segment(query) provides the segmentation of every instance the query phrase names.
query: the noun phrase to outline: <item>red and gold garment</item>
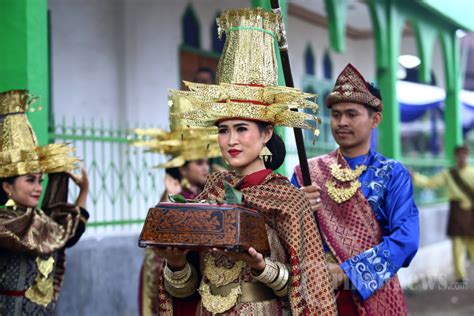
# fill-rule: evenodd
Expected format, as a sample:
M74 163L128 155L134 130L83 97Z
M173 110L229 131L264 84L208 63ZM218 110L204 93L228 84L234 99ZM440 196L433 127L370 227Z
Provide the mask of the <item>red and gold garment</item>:
M210 175L203 192L196 199L207 199L224 200L224 181L238 188L243 194L244 206L260 211L270 229L275 231L278 238L287 254L290 267L290 279L288 300L293 315L337 315L336 308L331 281L324 255L320 236L308 201L302 192L291 186L287 178L272 173L268 169L242 179L228 172L216 172ZM162 275L160 275L159 304L160 315L173 315L172 299L164 289L162 282ZM255 314L259 311L253 309L246 304L242 304L251 309L242 310L238 312L249 314ZM235 311L230 310L226 314L239 314Z
M353 197L342 203L338 204L329 197L327 190L321 190L321 199L324 205L316 214L322 236L332 255L341 263L373 247L381 242L383 236L383 232L372 209L363 193L359 188ZM408 315L405 299L398 279L396 275L366 300L362 303L350 290L342 290L338 298L338 307L341 314L341 309L345 310L347 315L351 314L366 315ZM338 159L337 150L327 155L309 160L309 168L312 181L316 182L321 188L325 188L325 184L332 179L330 166L337 162L344 168L350 168L344 159ZM295 170L298 181L302 183L301 169L299 165ZM341 182L339 186L345 186Z

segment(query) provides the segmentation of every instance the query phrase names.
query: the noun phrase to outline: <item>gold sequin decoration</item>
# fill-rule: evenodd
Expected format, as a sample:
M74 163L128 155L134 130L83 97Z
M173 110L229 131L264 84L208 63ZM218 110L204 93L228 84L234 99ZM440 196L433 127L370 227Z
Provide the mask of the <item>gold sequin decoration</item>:
M32 286L28 288L25 293L25 297L37 304L45 307L49 305L53 298L54 291L53 284L53 277L50 273L53 271L55 262L54 258L50 256L48 259L44 260L39 257L36 258L36 263L38 272L36 276L35 280Z

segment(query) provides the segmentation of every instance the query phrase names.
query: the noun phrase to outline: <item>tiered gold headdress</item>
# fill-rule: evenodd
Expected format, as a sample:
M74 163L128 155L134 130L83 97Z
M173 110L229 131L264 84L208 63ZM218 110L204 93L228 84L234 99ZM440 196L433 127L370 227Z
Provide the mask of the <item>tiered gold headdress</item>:
M278 76L278 67L275 53L278 48L278 41L282 35L280 26L282 22L280 16L262 9L240 9L226 11L217 19L219 36L226 31L226 42L219 62L217 77L219 84L213 85L184 82L190 91L169 90L173 96L181 96L187 99L192 103L194 110L179 114L175 114L184 119L189 125L198 126L211 126L224 119L237 118L261 121L280 126L295 127L316 130L316 123L317 119L313 114L291 111L293 109L302 109L317 110L317 105L308 99L316 96L293 88L277 86Z
M0 178L22 175L41 172L50 173L68 171L73 170L78 159L70 155L74 149L64 144L51 144L44 146L38 146L37 138L27 118L26 113L28 106L32 103L26 90L14 90L0 93Z
M181 119L170 115L170 131L166 131L162 129L135 129L134 132L141 140L132 142L132 146L142 147L146 148L148 152L157 152L171 156L170 160L159 165L160 168L167 168L180 167L187 161L202 159L212 158L221 156L220 150L217 143L216 127L198 128L188 128ZM170 110L170 114L183 112L191 109L190 103L186 99L176 96L169 99Z

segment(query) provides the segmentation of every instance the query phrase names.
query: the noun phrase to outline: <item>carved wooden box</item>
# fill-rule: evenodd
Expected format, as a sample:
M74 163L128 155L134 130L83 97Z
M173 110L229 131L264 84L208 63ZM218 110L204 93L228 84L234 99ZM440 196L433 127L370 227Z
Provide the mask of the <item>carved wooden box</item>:
M150 245L179 247L193 249L212 247L221 248L233 251L245 251L250 247L254 247L257 251L266 254L270 253L264 219L258 212L238 205L220 205L197 203L160 203L157 207L149 209L139 240L139 247L145 247Z

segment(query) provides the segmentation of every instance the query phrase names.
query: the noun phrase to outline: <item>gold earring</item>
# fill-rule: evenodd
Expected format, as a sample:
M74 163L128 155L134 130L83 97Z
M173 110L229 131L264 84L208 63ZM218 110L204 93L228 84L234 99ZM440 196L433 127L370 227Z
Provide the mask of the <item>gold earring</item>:
M268 148L264 142L264 146L261 151L259 155L260 158L265 162L272 161L272 153Z
M12 207L16 206L16 205L15 201L11 199L12 195L12 193L8 193L8 198L9 198L5 204L6 207Z

